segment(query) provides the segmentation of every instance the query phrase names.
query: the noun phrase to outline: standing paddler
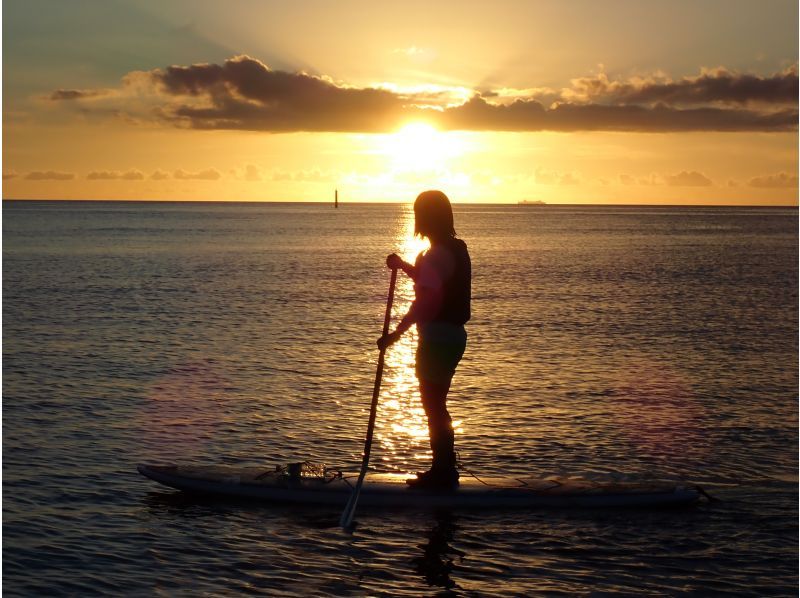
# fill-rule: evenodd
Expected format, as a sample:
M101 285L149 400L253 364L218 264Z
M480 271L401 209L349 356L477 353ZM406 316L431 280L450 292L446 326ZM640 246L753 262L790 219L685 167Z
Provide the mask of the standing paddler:
M428 239L431 247L418 255L413 266L394 253L386 257L389 268L401 270L414 280L415 300L394 331L378 339L378 346L382 349L395 343L406 330L416 323L418 334L418 346L416 354L416 370L422 402L427 417L433 460L431 469L406 481L411 485L423 488L445 488L457 486L459 476L456 465L452 420L446 406L447 396L455 370L465 351L467 336L464 325L470 318L471 278L471 261L465 242L456 236L451 205L444 192L431 190L421 193L414 203L415 223L415 234Z

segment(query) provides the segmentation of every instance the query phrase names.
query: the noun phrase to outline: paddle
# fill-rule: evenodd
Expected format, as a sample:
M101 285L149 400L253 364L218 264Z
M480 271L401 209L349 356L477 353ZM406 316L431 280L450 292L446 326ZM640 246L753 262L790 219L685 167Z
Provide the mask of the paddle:
M379 353L368 426L360 473L356 485L340 518L340 527L349 528L352 522L361 489L368 467L375 422L386 348L382 348ZM392 268L391 277L383 328L383 337L388 334L397 273L397 269Z

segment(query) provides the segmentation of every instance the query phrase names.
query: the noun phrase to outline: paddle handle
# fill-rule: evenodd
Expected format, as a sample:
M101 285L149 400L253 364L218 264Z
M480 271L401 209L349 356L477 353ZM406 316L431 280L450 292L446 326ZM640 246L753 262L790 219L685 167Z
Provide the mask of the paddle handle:
M347 528L351 525L363 482L368 468L375 423L386 349L382 348L379 353L368 425L363 454L361 470L355 487L345 508L340 519L340 527ZM397 269L392 268L383 329L383 336L388 335L397 275Z

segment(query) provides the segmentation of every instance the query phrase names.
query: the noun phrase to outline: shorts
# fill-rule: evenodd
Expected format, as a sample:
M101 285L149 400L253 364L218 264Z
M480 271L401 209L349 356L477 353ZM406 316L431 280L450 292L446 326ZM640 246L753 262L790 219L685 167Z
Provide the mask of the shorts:
M444 322L431 322L423 326L419 332L419 341L416 356L416 374L418 379L437 384L449 384L453 377L457 366L465 352L467 337L464 327Z

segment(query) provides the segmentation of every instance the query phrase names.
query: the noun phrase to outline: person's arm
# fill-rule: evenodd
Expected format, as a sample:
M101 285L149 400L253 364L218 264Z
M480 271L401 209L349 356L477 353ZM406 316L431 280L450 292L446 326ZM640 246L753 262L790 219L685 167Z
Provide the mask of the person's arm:
M417 296L409 309L408 313L400 321L395 331L396 333L401 334L408 330L414 324L428 322L436 316L441 308L443 297L443 290L441 285L435 286L426 286L418 285L417 290Z
M437 315L442 303L443 297L441 285L438 289L434 287L421 286L417 285L417 297L412 304L407 313L401 320L394 331L378 339L378 345L379 349L384 349L390 346L399 340L402 335L413 325L422 322L426 322L431 320Z
M388 256L386 262L387 266L391 269L399 269L406 273L412 280L416 280L416 270L415 266L405 261L399 256L394 253Z
M442 265L431 259L419 269L418 275L415 286L416 298L409 309L408 313L402 318L394 332L388 334L378 340L378 347L383 349L393 344L413 325L430 321L439 313L443 301L444 283L442 276Z

